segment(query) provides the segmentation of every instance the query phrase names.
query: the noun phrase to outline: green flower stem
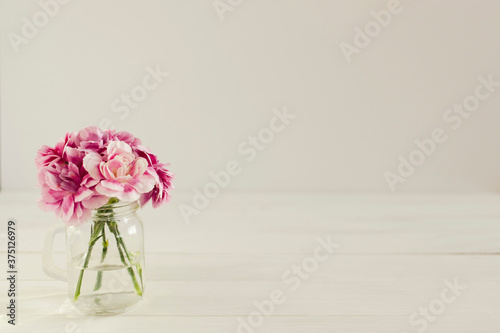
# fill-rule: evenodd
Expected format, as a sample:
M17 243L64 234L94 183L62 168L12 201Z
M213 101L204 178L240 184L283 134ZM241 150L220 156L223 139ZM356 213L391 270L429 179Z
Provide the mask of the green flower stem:
M130 254L126 247L122 237L118 228L116 228L116 231L119 237L119 242L123 249L130 263L131 264L132 264L132 260L130 256ZM140 278L141 282L141 285L142 289L144 288L142 274L142 268L139 262L135 265L137 266L138 274Z
M122 240L117 227L116 222L108 222L108 227L110 231L115 237L120 257L121 260L124 265L128 266L122 248L123 247L125 246ZM136 278L134 271L132 267L128 267L127 270L129 274L130 275L136 291L139 296L142 296L142 289L139 285ZM132 264L128 251L126 251L127 258L129 259L130 263L131 264Z
M103 227L102 232L102 238L103 236L102 242L103 246L101 256L100 263L103 263L107 253L109 243L105 235L105 227ZM114 214L112 208L108 207L104 208L102 207L97 210L97 216L100 216L104 218L109 218L106 214L110 214L109 219L114 220L113 216ZM97 279L94 287L94 291L95 291L101 288L102 284L103 271L98 271L97 275ZM110 198L107 204L113 204L119 201L117 198Z
M103 245L101 256L100 263L103 263L107 253L109 242L106 238L105 231L105 227L103 227L102 232L102 247ZM102 284L103 271L98 271L97 275L97 279L94 287L94 291L95 291L101 288Z
M98 239L102 237L102 234L101 234L105 224L104 222L95 222L94 226L91 230L91 237L89 242L89 246L82 269L80 271L79 277L76 288L75 292L74 301L76 301L77 300L79 296L81 291L81 287L84 271L88 266L90 259L93 247L97 241Z

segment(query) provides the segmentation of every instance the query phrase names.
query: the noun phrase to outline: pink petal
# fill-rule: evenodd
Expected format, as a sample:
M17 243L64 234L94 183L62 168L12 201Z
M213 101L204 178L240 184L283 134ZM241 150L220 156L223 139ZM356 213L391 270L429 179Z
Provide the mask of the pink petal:
M156 199L152 201L152 205L155 209L159 207L163 204L168 202L169 201L171 197L169 193L167 192L162 192L161 198L154 198Z
M98 126L89 126L80 130L76 136L75 141L76 144L79 145L81 141L99 141L103 138L103 133Z
M41 198L37 201L39 208L43 210L44 211L55 211L59 206L59 204L57 203L49 203L44 200Z
M101 142L87 141L85 141L80 144L80 148L84 150L91 151L98 151L101 147Z
M128 183L132 186L140 193L146 193L152 190L154 187L156 183L155 182L154 177L148 174L144 174L138 178L134 179L133 179Z
M38 171L37 177L38 181L38 185L42 186L42 185L46 184L45 178L45 174L43 169L42 169Z
M90 209L94 209L99 208L106 204L109 200L110 199L106 196L100 195L95 195L82 201L82 204L85 208Z
M74 212L70 218L65 222L68 225L73 226L77 226L82 224L88 220L90 219L90 210L86 209L81 206L81 204L76 204L75 207Z
M118 140L123 141L127 143L132 146L136 146L141 144L141 140L137 138L134 137L131 133L124 131L120 131L115 135Z
M124 191L122 183L112 180L102 180L96 187L96 191L101 194L110 197L115 197L119 194Z
M153 195L153 191L150 191L150 192L142 194L140 198L140 206L142 207L148 203L152 196Z
M83 165L92 178L97 179L97 180L102 179L102 176L100 171L99 170L99 166L102 161L102 157L99 154L95 153L89 153L84 157L83 161Z
M147 173L152 176L154 177L155 183L159 183L160 181L159 176L156 170L152 167L148 167L147 169Z
M112 170L110 169L109 162L106 163L102 162L99 167L101 173L104 179L115 179L115 176Z
M143 175L147 168L148 164L146 159L140 157L136 159L130 171L130 175L133 177L139 176Z
M113 159L115 155L125 152L128 153L132 153L132 150L130 146L126 143L122 141L113 141L108 144L107 150L108 156L108 160L109 160Z
M140 198L140 194L134 187L127 183L124 183L124 191L118 195L117 194L117 198L121 200L126 202L130 202L138 200Z
M62 214L61 218L62 216L63 221L67 222L70 221L71 217L73 216L75 203L74 204L74 199L73 195L67 195L63 200L61 207Z
M44 201L49 203L62 202L62 201L67 194L67 193L63 191L53 190L47 187L43 187L45 188L42 188L42 197Z
M153 154L152 153L150 149L144 146L140 145L141 146L136 147L136 149L139 155L140 156L147 159L149 167L150 166L152 166L158 163L159 163L157 156Z
M116 174L117 176L117 171L121 168L126 168L126 166L124 162L120 159L118 158L114 158L116 159L111 160L106 163L106 166L110 173L113 177L113 179ZM106 174L103 173L107 179L108 178L106 175Z
M45 177L45 183L52 189L57 190L59 186L57 177L52 173L47 171L47 172L44 173Z
M75 196L75 202L80 202L90 197L94 194L94 191L91 190L85 187L80 187L78 190L77 194Z
M99 183L99 180L93 179L88 173L87 176L86 174L82 180L81 186L86 186L84 187L90 188L94 186Z
M116 177L121 179L122 177L129 176L128 173L128 167L124 165L120 167L116 170Z
M66 157L66 161L70 163L72 163L76 165L81 165L84 155L84 153L77 149L70 147L66 146L64 150L64 153Z

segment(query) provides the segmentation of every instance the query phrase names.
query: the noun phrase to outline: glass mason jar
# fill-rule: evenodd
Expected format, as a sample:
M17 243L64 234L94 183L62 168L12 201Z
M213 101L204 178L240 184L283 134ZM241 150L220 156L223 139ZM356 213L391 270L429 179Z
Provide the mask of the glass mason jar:
M116 199L111 199L109 203L92 211L92 217L89 221L78 226L69 226L65 227L66 243L67 273L56 267L53 262L52 255L53 240L57 233L64 229L60 228L52 230L47 236L44 249L44 269L49 276L60 279L66 278L68 285L68 296L73 305L82 312L93 315L111 315L121 313L130 309L141 301L144 293L144 255L143 224L137 214L138 202L121 202Z

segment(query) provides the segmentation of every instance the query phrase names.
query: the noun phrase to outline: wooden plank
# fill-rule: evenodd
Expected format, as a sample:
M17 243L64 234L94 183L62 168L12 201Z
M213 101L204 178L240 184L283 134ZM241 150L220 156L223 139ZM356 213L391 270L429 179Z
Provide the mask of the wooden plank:
M14 328L7 327L5 314L0 314L0 329L45 332L109 331L132 332L146 329L153 332L238 332L238 318L245 318L257 309L253 303L267 300L274 289L282 290L286 298L255 332L382 332L387 333L416 332L418 327L410 325L409 318L414 312L440 298L449 281L457 280L467 287L428 328L425 332L500 332L500 258L498 246L500 239L500 200L498 195L411 195L393 196L381 195L283 194L242 193L235 195L221 195L189 225L183 222L176 208L177 203L191 199L189 194L180 195L169 209L141 211L146 227L147 266L146 271L147 287L145 300L138 308L121 316L104 318L82 316L69 304L65 283L51 280L42 273L40 252L46 228L55 221L52 215L38 210L34 204L35 195L31 193L4 194L0 193L0 218L16 217L19 222L19 318L21 325ZM340 247L294 290L291 283L283 280L283 273L312 255L317 244L317 237L331 236ZM65 262L63 240L58 238L56 259L62 266ZM6 290L6 280L0 280L0 290Z
M304 253L316 237L330 235L341 246L337 252L366 254L377 253L497 253L500 240L498 221L500 217L500 196L494 195L464 196L408 196L404 197L379 195L363 196L340 196L327 194L307 196L275 195L268 194L261 196L240 195L235 198L224 196L206 211L200 213L199 219L188 225L179 217L175 205L160 210L146 209L140 213L145 223L146 245L148 251L159 253L258 253L279 254ZM19 220L19 249L23 252L37 252L41 250L45 231L55 222L55 217L50 213L41 212L34 204L35 194L31 192L24 195L12 195L0 194L0 219L5 220L11 216ZM56 250L65 251L62 239L57 242Z
M500 309L500 295L499 256L338 256L322 263L318 270L301 279L297 289L293 288L294 284L283 280L282 275L295 264L300 263L300 258L275 258L265 261L266 266L236 264L234 259L228 260L233 263L228 265L227 258L219 261L220 265L215 264L210 273L209 263L200 267L201 257L194 261L181 263L182 258L178 258L177 266L166 261L161 268L147 270L147 296L143 306L134 311L133 315L188 315L195 316L218 315L245 315L254 309L253 302L268 299L274 289L282 290L287 300L277 308L275 315L337 315L341 316L376 315L408 315L420 307L428 305L431 300L441 297L442 290L447 287L446 279L452 283L458 278L458 284L468 286L451 306L461 315L473 315L483 313L498 313ZM72 309L67 306L66 283L56 281L22 280L18 283L20 312L42 315L71 315L60 309ZM1 281L0 290L6 290L6 281ZM183 264L192 269L180 268Z
M431 279L438 280L458 276L468 279L474 279L481 278L492 279L500 277L500 255L354 255L333 253L326 261L318 263L318 268L314 275L314 283L329 283L333 281L359 281L363 279L391 281L395 279ZM251 254L169 254L147 253L146 258L146 272L148 281L265 281L278 281L282 278L282 274L294 265L301 265L305 258L313 255L312 249L308 255L292 254L285 255ZM23 281L48 281L53 280L43 272L39 253L22 254L18 263L19 279ZM58 267L66 268L66 258L64 253L59 253L54 256Z
M185 317L175 316L154 316L142 317L132 316L98 317L74 316L62 317L26 316L20 317L20 325L9 329L0 321L1 330L16 332L60 333L77 332L81 333L92 332L146 332L199 333L242 333L247 331L238 331L239 322L237 317L231 316L212 317L208 316ZM263 322L254 332L265 333L285 332L290 333L309 333L313 332L322 333L388 333L417 332L417 327L409 325L408 316L318 316L314 317L306 316L274 316L265 318ZM497 318L487 314L481 314L477 316L459 316L443 315L434 322L430 324L426 332L433 333L451 332L456 333L469 333L473 332L490 333L498 333L500 329L500 322Z
M253 303L267 301L272 290L280 287L285 292L286 302L276 307L272 315L281 316L409 316L422 307L428 307L431 301L440 297L445 285L442 281L414 279L410 280L379 281L334 281L330 284L308 283L295 292L287 291L283 285L266 282L233 281L211 282L150 281L147 286L147 296L141 305L122 316L246 316L257 309ZM80 315L69 303L65 284L53 281L20 281L18 287L22 296L18 300L18 310L20 314L47 316L67 316ZM498 286L500 279L477 282L469 282L470 287L459 296L454 303L447 305L446 312L460 316L497 315L500 310Z
M145 244L148 252L165 253L241 253L296 254L305 253L317 237L324 237L331 235L333 240L340 245L337 253L379 254L403 253L499 253L500 238L498 219L464 219L460 220L432 218L428 220L416 219L409 221L381 219L373 219L369 221L343 220L331 220L327 223L308 221L309 225L291 225L287 227L276 225L271 220L266 226L252 232L244 230L238 231L236 226L229 230L215 227L209 231L198 230L194 226L192 231L177 231L168 224L149 220L145 226ZM23 252L39 252L43 246L44 236L50 224L39 223L19 215L18 219L19 241L19 250ZM56 243L55 251L64 251L64 241L62 236ZM235 219L234 224L247 225ZM5 247L1 252L5 253Z

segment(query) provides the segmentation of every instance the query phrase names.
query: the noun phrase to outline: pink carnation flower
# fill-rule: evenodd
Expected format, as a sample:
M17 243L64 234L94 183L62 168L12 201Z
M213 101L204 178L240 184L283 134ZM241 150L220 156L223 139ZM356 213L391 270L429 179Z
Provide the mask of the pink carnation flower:
M71 146L75 133L67 133L64 137L59 140L54 148L45 145L41 147L38 151L35 161L37 168L43 167L48 165L53 162L60 162L63 157L64 148L67 146Z
M138 146L142 144L140 139L135 137L130 133L126 131L115 132L114 130L108 130L109 136L110 136L110 140L115 141L121 141L126 143L133 148Z
M120 141L111 141L108 145L106 153L107 159L97 153L90 153L86 155L83 161L84 167L92 178L99 181L96 187L96 191L101 194L110 197L114 197L124 201L134 201L139 199L142 193L146 193L151 191L155 185L155 178L146 172L148 165L147 161L141 157L137 157L133 154L132 149L127 143Z
M140 146L135 149L139 155L144 157L148 162L148 172L155 178L155 186L152 191L142 195L140 201L141 206L145 206L151 199L153 208L157 208L163 204L168 202L171 198L170 191L173 187L172 183L173 175L167 168L167 164L160 163L156 155L152 154L148 148Z
M41 192L42 196L39 201L39 206L46 211L55 211L56 215L62 218L65 223L69 225L79 225L86 221L90 216L90 210L97 208L105 204L109 199L105 196L97 194L90 187L96 184L90 181L89 177L82 177L81 167L83 155L76 149L70 147L66 147L62 156L67 162L54 162L41 169L38 175L39 185L42 187Z
M160 163L157 157L146 148L141 145L141 140L126 131L118 132L111 130L101 131L97 126L89 126L75 133L68 133L56 143L55 147L43 146L39 149L35 162L38 169L38 179L42 195L39 201L40 206L43 210L54 211L67 225L78 225L90 219L90 210L98 208L107 203L111 197L115 197L123 201L131 201L140 200L141 206L145 204L150 200L155 208L169 201L173 175L166 169L167 165Z
M102 131L96 126L89 126L84 128L77 133L74 139L75 146L84 151L95 152L100 152L105 149L105 145L107 144L109 137L108 133Z
M140 201L142 207L151 199L153 208L157 208L163 204L168 202L171 198L170 191L173 187L172 183L173 175L166 168L167 165L159 163L161 164L156 164L153 168L155 174L156 184L152 191L143 195ZM153 174L153 170L151 173Z

